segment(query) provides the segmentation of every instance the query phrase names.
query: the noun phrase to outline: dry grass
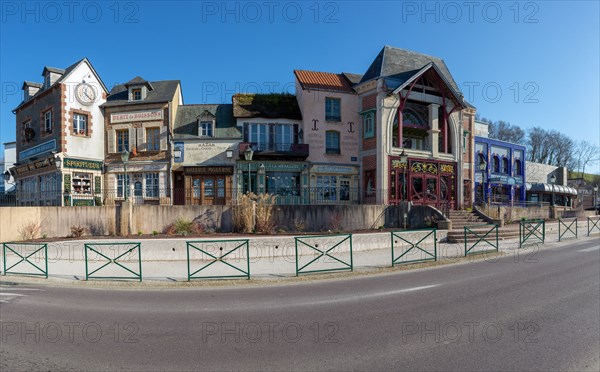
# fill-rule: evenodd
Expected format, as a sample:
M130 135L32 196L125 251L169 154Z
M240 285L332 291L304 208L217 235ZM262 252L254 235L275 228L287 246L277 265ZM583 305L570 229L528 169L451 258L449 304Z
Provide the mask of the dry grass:
M41 230L41 222L30 222L21 226L18 231L20 239L23 241L31 240L35 239L40 236Z
M252 233L254 229L254 217L253 219L254 214L253 199L256 198L256 195L252 193L242 195L238 196L236 204L234 208L234 225L235 231L243 233Z
M276 196L268 194L259 194L256 199L256 224L255 228L257 233L265 233L270 234L274 232L276 226L273 221L273 213L274 207L276 200Z
M71 233L71 237L78 238L82 237L84 235L85 231L85 227L81 226L71 226L70 229Z

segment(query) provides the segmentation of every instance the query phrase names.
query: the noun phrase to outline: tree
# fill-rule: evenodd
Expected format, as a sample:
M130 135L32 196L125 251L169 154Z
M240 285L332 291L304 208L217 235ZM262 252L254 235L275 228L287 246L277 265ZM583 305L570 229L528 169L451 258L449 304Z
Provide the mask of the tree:
M585 172L586 165L592 165L599 161L600 161L600 147L587 141L583 140L578 143L574 151L574 153L576 160L574 164L577 170L579 170L582 177Z
M501 120L489 124L489 137L500 140L515 143L523 143L525 139L525 132L519 127L515 125L511 125L510 123Z

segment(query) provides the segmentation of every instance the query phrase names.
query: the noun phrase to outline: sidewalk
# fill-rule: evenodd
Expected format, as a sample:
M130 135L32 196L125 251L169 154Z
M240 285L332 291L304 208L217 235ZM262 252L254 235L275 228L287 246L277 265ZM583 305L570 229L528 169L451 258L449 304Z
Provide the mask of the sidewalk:
M119 239L97 241L103 243L127 243L122 246L112 245L92 246L93 249L112 259L119 257L118 263L137 274L140 269L137 250L132 242L141 242L142 276L144 281L187 281L188 267L186 243L191 239ZM296 244L293 236L248 236L250 274L252 278L270 278L291 277L296 275ZM190 271L194 272L206 265L211 264L195 276L225 276L232 275L245 276L248 269L248 263L244 238L234 242L229 239L218 241L218 237L207 237L204 241L214 241L210 243L192 243L203 252L190 248ZM350 240L347 235L326 235L318 238L299 237L298 250L298 263L299 269L308 264L304 270L350 269ZM436 231L438 243L434 245L433 232L427 230L394 233L394 255L396 259L407 251L398 261L414 261L430 258L436 248L438 260L463 259L465 248L464 243L442 243L448 231ZM85 280L86 268L84 244L94 244L89 240L48 243L48 277L75 280ZM354 269L362 269L390 267L392 262L392 242L390 232L352 234L352 265ZM595 239L600 242L598 232L587 238L587 225L579 222L578 239L568 238L575 235L568 233L563 236L563 242L558 243L558 223L546 223L546 237L544 246L533 236L521 250L531 252L537 249ZM135 277L132 273L113 263L95 272L94 276L111 277ZM110 262L94 251L88 249L88 269L90 273ZM519 249L519 239L500 240L498 249L502 252L512 252ZM9 270L32 273L37 271L25 261ZM28 259L43 269L45 265L43 252L38 252ZM6 264L7 268L19 261L19 257L7 249ZM29 246L15 248L23 257L32 253L39 247ZM472 251L495 250L488 244L481 240ZM219 257L226 255L222 261L214 261L207 253ZM318 250L330 252L311 263L319 254ZM493 232L487 237L488 241L496 242ZM417 242L419 247L410 248ZM473 247L473 241L466 246Z

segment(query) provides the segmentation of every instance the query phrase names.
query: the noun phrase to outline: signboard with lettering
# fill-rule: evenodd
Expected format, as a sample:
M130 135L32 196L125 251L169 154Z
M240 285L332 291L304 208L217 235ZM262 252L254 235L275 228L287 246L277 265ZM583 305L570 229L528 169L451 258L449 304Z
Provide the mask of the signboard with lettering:
M182 162L187 165L217 165L229 163L233 164L234 159L226 158L226 151L231 148L232 149L235 145L234 141L210 141L203 142L192 141L188 142L185 142L183 151L182 152Z
M313 165L311 171L315 173L330 173L353 174L357 174L358 172L358 168L356 167L344 166L322 165Z
M233 174L233 166L207 166L205 167L199 166L195 167L184 167L184 171L186 175L202 175L221 174L219 175L225 174L229 175Z
M42 154L48 152L56 150L56 140L52 138L52 140L30 148L23 150L19 153L19 160L21 161L28 158Z
M65 168L81 169L94 170L101 171L103 162L99 161L84 160L72 158L64 158L63 164Z
M114 113L110 115L110 121L112 124L119 123L125 123L139 121L148 121L163 120L163 109L157 110L150 110L144 111L128 112Z

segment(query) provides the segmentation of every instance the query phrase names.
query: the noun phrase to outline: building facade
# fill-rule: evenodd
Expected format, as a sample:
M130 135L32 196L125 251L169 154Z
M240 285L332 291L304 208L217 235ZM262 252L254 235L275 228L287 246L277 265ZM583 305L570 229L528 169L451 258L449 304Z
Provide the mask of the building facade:
M149 82L139 76L126 83L113 87L102 107L104 111L106 139L103 149L106 154L104 159L105 167L105 203L110 205L122 203L126 198L137 204L171 204L173 190L171 176L172 148L171 143L173 125L179 105L183 103L181 88L178 80L159 81Z
M106 101L107 89L89 61L85 58L64 69L45 67L42 74L44 79L43 83L23 82L23 102L13 111L16 115L16 162L10 171L17 185L17 205L61 205L68 206L101 204L102 186L102 169L104 136L102 111L99 107Z
M488 138L475 136L475 155L474 160L477 170L475 174L475 196L477 204L495 203L511 205L516 204L522 204L526 199L526 146Z
M560 167L532 162L526 161L526 176L527 180L526 187L526 200L530 203L541 203L568 208L574 208L574 201L578 196L577 190L568 185L568 171L566 167Z
M237 177L235 177L235 167L238 156L238 146L242 138L241 133L233 117L233 104L200 104L196 105L185 105L179 106L174 127L174 141L173 172L174 188L173 205L222 205L231 203L237 184Z

